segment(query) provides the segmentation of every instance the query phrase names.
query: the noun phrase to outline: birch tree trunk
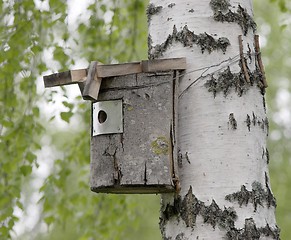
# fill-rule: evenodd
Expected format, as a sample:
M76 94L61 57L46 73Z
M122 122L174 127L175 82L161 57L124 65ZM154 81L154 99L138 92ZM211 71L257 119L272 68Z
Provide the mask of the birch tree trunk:
M253 16L252 0L151 0L147 11L149 22L149 58L187 57L187 71L183 74L179 83L178 130L177 144L179 149L178 158L178 173L180 184L179 194L162 196L160 227L164 239L212 239L279 239L279 232L274 215L276 203L270 188L268 168L268 151L266 147L266 138L268 134L268 124L264 96L266 83L260 57L256 28Z

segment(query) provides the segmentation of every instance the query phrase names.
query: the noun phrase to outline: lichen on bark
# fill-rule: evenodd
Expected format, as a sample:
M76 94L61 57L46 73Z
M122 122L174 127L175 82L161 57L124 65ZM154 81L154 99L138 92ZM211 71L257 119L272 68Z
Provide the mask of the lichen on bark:
M168 35L168 36L165 42L161 44L157 44L156 46L152 46L152 41L150 35L148 40L149 58L154 59L163 56L163 54L173 43L178 42L182 43L184 47L192 47L196 45L200 47L202 54L206 51L210 53L216 50L220 50L224 53L226 52L227 48L230 44L229 40L227 38L223 37L216 39L210 35L206 33L207 32L198 35L194 34L194 32L189 30L186 24L181 31L177 31L176 25L174 25L172 34Z

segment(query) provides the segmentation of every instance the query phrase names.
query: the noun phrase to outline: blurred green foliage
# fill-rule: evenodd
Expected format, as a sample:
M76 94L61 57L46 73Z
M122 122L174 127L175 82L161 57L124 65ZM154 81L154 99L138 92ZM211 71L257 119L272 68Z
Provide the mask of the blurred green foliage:
M281 228L281 239L286 240L290 238L291 234L291 206L289 202L291 198L291 130L291 82L290 78L291 74L291 44L290 40L291 30L291 10L289 1L279 0L264 1L256 0L254 4L256 20L263 47L262 50L263 61L265 66L269 87L267 90L267 98L268 115L270 123L270 133L268 145L270 156L270 178L272 185L272 189L277 200L277 208L276 213L278 226Z
M29 215L28 205L33 197L35 189L31 187L34 180L38 178L35 173L41 164L49 166L49 159L55 159L39 189L41 196L39 202L41 213L36 217L35 226L31 229L25 229L16 239L129 239L159 239L158 219L159 211L159 196L150 196L126 195L120 196L90 193L88 185L89 167L89 138L90 106L79 98L71 100L65 87L61 90L62 100L59 104L55 99L59 97L61 91L53 90L44 92L40 77L46 70L59 71L73 67L80 58L88 62L96 59L105 63L123 62L146 59L147 31L147 23L145 14L146 0L99 0L87 6L87 20L77 20L73 30L69 28L67 0L49 0L49 8L43 7L30 0L14 1L5 0L0 2L0 51L0 151L1 155L0 168L0 239L9 239L18 220L16 208ZM288 40L290 33L290 4L284 0L273 0L267 1L255 0L255 13L259 31L261 35L263 56L270 87L267 92L268 109L271 124L269 146L271 161L270 165L272 188L278 201L277 216L278 224L282 229L282 239L287 239L291 234L291 206L288 201L291 197L291 173L290 157L291 117L290 108L291 44ZM49 107L57 103L62 110L57 113L46 113L46 103ZM44 138L48 138L49 153L41 155ZM69 124L68 128L58 128L58 118Z

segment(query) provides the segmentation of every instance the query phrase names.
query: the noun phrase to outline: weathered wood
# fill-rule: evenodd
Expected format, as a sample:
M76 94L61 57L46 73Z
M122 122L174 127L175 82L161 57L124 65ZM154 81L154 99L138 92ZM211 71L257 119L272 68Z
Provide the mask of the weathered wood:
M245 78L247 82L247 83L251 83L250 80L250 78L246 64L246 61L244 56L243 47L243 42L242 35L239 35L238 38L239 42L240 58L242 66L242 69L244 73Z
M83 82L86 80L87 73L87 69L80 69L78 70L71 70L63 72L57 73L51 74L53 75L44 76L43 78L45 87L47 88L56 86L60 86L73 84Z
M130 74L141 73L142 71L142 70L140 62L134 62L130 63L114 64L102 65L98 65L97 67L98 77L104 78L109 77L126 75Z
M185 70L186 68L186 58L170 58L168 59L159 59L149 60L145 60L141 62L143 72L158 72L174 70Z
M102 79L97 74L98 61L94 61L90 63L90 65L87 77L85 84L84 89L82 93L82 96L84 100L90 100L92 101L97 100L101 83ZM83 87L79 85L80 89Z
M144 73L110 78L106 79L102 82L98 99L100 101L119 99L123 99L123 122L124 130L122 134L110 134L91 137L91 175L90 182L92 191L98 192L117 193L152 193L171 192L176 191L173 182L173 159L177 159L173 155L172 141L174 137L173 128L174 114L173 110L174 98L173 100L174 90L173 71L161 74L148 74Z
M134 74L145 72L160 72L174 70L182 70L186 69L186 58L171 58L169 59L145 60L146 61L128 63L103 65L99 64L97 66L97 74L98 78L104 78ZM87 77L88 69L80 69L78 70L71 70L64 72L57 73L43 77L44 81L45 87L50 87L66 85L77 83L80 85L79 83L85 82ZM88 99L92 100L95 98L88 97ZM82 87L79 88L82 89Z
M261 56L261 53L259 41L259 35L255 35L254 38L255 47L256 57L257 62L260 70L262 74L262 81L264 85L265 88L269 87L268 86L268 85L267 81L264 67Z

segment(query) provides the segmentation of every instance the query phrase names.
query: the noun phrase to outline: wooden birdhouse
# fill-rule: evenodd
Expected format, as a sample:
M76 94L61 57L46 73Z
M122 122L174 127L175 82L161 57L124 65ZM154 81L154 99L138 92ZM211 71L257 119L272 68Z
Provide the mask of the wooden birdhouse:
M177 91L179 72L186 68L185 57L176 59L150 60L139 62L122 64L102 65L95 62L91 63L89 69L74 70L63 73L59 73L44 77L45 86L49 87L74 83L78 83L84 100L92 100L91 141L91 165L90 182L91 190L95 192L114 193L157 193L174 192L177 187L177 149L175 128L177 115L176 108L178 99Z

